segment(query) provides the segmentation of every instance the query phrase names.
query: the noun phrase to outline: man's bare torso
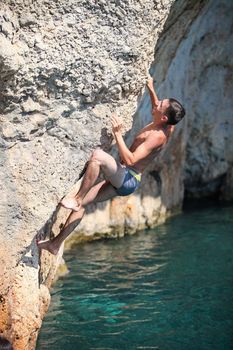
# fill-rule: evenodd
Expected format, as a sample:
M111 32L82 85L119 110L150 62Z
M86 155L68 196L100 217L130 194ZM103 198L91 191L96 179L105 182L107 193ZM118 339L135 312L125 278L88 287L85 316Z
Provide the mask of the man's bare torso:
M168 141L169 137L170 137L174 130L174 127L169 126L168 125L166 129L155 129L155 128L152 122L151 124L146 125L136 136L130 148L130 151L133 152L141 145L150 137L161 137L161 133L163 136L163 142L157 147L153 148L151 152L147 156L136 163L134 164L133 168L141 173L145 170L145 169L151 162L161 151L163 147Z

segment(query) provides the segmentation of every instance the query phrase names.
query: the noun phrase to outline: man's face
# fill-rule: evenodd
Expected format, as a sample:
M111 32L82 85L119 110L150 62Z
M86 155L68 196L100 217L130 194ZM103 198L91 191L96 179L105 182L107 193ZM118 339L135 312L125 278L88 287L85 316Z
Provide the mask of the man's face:
M154 108L152 112L153 116L157 117L161 117L166 114L167 108L168 108L170 104L169 99L162 99L164 100L160 100L159 99L158 104L156 108Z

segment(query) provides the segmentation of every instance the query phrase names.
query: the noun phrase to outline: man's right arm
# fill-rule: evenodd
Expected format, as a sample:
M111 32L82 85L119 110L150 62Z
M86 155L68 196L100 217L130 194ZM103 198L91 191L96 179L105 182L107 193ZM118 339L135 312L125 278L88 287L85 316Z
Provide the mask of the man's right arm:
M152 110L157 107L158 103L158 98L154 90L153 81L152 77L151 79L150 77L149 79L146 85L147 85L148 90L150 95L152 107Z

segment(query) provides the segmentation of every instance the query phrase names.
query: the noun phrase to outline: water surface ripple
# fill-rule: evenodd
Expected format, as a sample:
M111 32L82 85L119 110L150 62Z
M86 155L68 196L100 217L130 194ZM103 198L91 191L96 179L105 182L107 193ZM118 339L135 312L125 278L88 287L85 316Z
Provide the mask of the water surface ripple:
M51 305L40 334L36 350L111 350L137 349L194 350L229 350L233 348L233 287L233 207L214 207L190 211L169 220L165 225L119 240L105 240L77 246L64 256L71 273L60 279L53 288Z

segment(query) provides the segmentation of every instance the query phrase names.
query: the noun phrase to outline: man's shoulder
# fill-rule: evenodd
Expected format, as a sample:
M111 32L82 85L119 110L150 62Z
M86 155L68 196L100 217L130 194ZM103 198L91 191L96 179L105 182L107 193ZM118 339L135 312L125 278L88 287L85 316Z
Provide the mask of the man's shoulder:
M148 138L153 139L159 139L163 140L166 137L164 131L161 129L154 129L149 133L148 134Z
M161 146L165 143L166 143L166 139L167 139L163 132L160 130L154 130L148 134L145 141L149 146L151 148L155 149Z

